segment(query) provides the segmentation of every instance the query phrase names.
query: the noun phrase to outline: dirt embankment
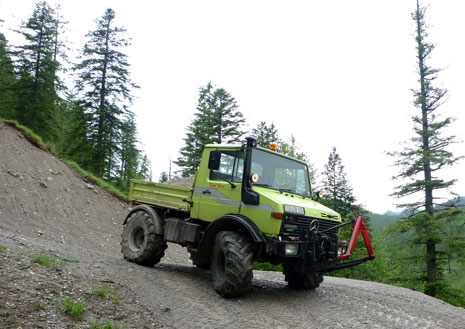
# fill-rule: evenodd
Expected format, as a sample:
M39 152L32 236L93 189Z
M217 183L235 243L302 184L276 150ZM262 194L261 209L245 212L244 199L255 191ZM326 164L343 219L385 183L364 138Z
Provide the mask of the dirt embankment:
M210 272L192 267L184 249L170 244L163 262L150 269L123 261L119 246L122 222L128 210L128 206L89 182L53 156L33 146L17 131L0 123L0 328L103 328L105 324L125 328L344 328L465 328L465 311L419 293L405 289L374 283L325 277L325 282L315 291L304 292L289 290L280 273L255 272L250 294L238 299L223 299L215 293L211 286Z

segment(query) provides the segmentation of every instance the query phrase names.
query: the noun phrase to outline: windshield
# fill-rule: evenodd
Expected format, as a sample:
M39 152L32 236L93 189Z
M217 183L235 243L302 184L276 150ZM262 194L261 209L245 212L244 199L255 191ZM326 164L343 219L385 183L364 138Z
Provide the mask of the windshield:
M252 153L252 158L251 173L257 173L259 178L255 185L262 186L288 192L296 193L307 197L311 196L309 176L307 166L300 162L275 154L258 149L254 149Z

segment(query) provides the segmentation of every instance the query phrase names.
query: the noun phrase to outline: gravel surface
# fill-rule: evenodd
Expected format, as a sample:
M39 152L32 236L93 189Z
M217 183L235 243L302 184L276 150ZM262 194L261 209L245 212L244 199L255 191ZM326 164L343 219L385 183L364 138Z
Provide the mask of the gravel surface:
M465 310L411 290L376 283L328 277L318 289L306 292L289 290L281 273L255 271L250 293L242 298L222 299L212 288L210 271L199 269L191 265L187 251L171 243L161 263L150 269L124 261L119 246L123 220L128 211L128 206L90 183L55 157L33 146L17 131L0 123L0 328L101 328L110 324L115 328L340 328L465 328ZM85 311L78 316L66 308L66 301L83 305ZM50 264L44 264L43 258L50 260Z

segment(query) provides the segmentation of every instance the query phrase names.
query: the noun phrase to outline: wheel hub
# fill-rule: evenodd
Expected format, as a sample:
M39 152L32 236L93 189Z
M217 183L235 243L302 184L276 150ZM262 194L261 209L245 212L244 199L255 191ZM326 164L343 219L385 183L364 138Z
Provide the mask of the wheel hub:
M131 239L129 239L129 244L131 249L136 252L137 251L141 248L144 242L145 237L144 236L144 231L142 228L138 227L133 231L131 235Z

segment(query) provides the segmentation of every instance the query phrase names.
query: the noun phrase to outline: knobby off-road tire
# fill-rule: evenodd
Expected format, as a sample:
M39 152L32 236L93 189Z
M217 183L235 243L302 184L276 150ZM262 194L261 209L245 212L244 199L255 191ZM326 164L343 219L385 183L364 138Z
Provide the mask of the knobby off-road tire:
M133 213L124 226L121 245L124 258L131 262L146 266L152 266L158 263L164 255L164 252L167 247L167 244L162 235L158 235L155 233L154 226L148 214L142 210L137 212Z
M307 272L302 274L296 271L295 267L290 264L284 264L284 270L283 272L285 276L285 281L288 282L288 286L293 289L302 290L314 289L318 287L323 281L323 272Z
M224 231L218 233L215 239L211 265L213 280L213 285L215 290L224 297L233 297L242 295L247 291L250 286L253 275L253 253L251 249L251 244L247 237L238 232Z

